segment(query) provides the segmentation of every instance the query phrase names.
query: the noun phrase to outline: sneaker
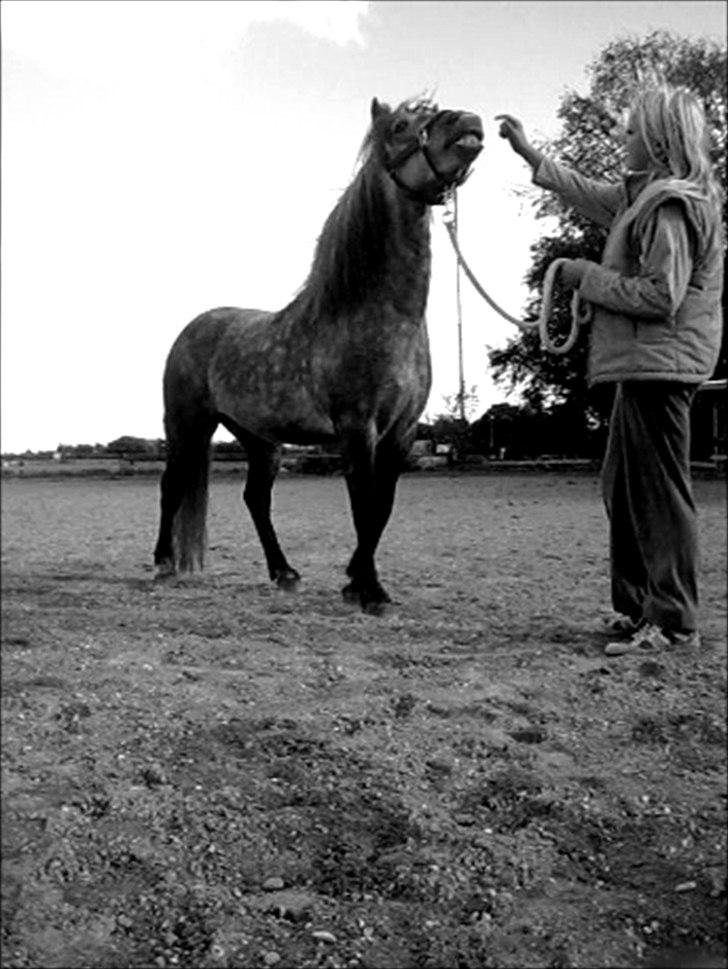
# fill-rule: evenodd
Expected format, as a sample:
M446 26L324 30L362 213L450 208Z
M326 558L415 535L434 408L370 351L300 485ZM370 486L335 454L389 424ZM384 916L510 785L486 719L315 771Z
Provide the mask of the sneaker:
M692 631L678 632L670 632L666 633L671 645L691 648L701 646L701 637L697 630Z
M618 656L639 650L647 652L657 650L668 649L673 646L690 647L700 646L700 634L696 631L677 632L663 630L651 623L644 623L630 639L623 641L613 641L608 643L605 648L605 656Z
M609 619L604 619L599 623L597 631L605 635L612 636L631 637L640 629L644 622L642 619L632 619L629 615L619 614L615 618Z

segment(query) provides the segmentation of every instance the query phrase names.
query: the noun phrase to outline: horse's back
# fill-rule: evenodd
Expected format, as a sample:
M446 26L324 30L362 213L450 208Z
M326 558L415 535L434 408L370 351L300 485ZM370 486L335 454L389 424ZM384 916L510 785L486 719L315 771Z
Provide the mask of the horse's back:
M209 380L211 363L230 337L231 331L245 326L248 321L272 315L258 310L242 309L234 307L220 307L201 313L185 326L173 344L167 358L163 380L165 408L167 412L183 409L192 413L207 412L211 414L215 411Z
M269 318L272 314L257 310L232 307L222 307L202 312L185 326L173 344L168 357L167 366L178 366L183 359L187 358L194 367L200 359L209 358L216 352L221 341L229 334L230 329L244 327L248 322L262 317Z

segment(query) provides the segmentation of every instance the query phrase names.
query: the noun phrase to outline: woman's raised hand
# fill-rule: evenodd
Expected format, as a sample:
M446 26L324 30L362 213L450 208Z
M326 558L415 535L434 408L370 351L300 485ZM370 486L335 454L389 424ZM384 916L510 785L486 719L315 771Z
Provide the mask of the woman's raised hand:
M535 168L543 157L540 152L532 146L525 133L521 121L510 114L500 114L496 116L496 120L500 121L499 136L509 141L513 150Z

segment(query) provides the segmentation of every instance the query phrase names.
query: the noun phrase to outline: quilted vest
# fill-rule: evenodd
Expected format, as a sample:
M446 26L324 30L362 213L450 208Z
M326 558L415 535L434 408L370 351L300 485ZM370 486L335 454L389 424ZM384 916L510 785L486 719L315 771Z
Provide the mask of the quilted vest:
M610 229L601 260L601 265L631 276L638 273L636 236L647 220L658 214L659 207L668 201L681 203L693 240L693 268L684 300L672 315L659 319L620 314L594 304L588 363L588 378L590 383L631 380L663 380L699 384L711 377L718 358L722 329L722 310L723 256L718 215L690 184L673 180L651 182L638 196L633 204L615 218Z

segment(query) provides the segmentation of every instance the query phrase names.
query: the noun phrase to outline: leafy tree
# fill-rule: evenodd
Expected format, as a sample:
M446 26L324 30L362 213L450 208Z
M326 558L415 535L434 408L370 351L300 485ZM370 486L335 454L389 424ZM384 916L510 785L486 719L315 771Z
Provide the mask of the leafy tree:
M445 396L444 401L446 409L444 413L437 415L432 425L427 436L437 444L446 444L451 446L453 450L452 461L458 461L471 450L469 415L477 405L476 387L472 385L469 390L463 389L454 394Z
M444 400L446 408L446 416L463 422L468 420L477 407L478 401L476 385L472 385L468 391L463 387L454 394L444 396Z
M499 403L492 406L477 420L472 423L470 437L472 449L474 453L492 456L507 451L509 457L513 452L513 447L519 435L519 431L523 431L523 423L522 418L525 408L521 406L505 403Z
M107 444L106 448L107 452L117 454L147 454L156 453L159 442L126 435L118 438Z
M470 448L475 453L511 459L534 458L545 455L567 458L598 457L603 453L606 432L598 420L584 421L583 412L569 400L547 409L536 409L527 403L520 406L503 403L494 405L470 426Z
M703 102L711 133L711 153L718 178L725 185L726 167L726 50L711 41L679 38L663 31L654 31L643 39L623 38L610 43L587 69L590 82L588 95L567 92L557 113L563 124L561 136L541 147L551 157L592 177L616 181L621 177L622 155L618 124L623 121L635 90L646 81L663 79L669 83L689 87ZM493 350L489 355L495 379L520 389L526 403L538 412L567 402L582 418L584 432L607 416L613 395L610 387L588 391L586 384L587 341L583 333L572 351L562 357L542 352L537 332L516 335L505 348ZM556 257L599 259L606 237L606 231L562 204L555 195L539 193L535 203L536 217L553 216L557 221L555 234L541 238L532 247L533 263L525 279L533 295L526 307L527 319L537 320L546 269ZM565 334L570 324L570 294L556 292L554 300L553 327ZM728 376L725 334L716 377Z
M227 455L231 455L235 457L244 457L245 453L243 448L237 440L230 441L221 441L213 443L213 452L215 456Z

